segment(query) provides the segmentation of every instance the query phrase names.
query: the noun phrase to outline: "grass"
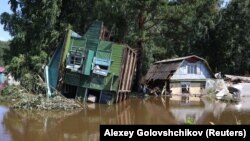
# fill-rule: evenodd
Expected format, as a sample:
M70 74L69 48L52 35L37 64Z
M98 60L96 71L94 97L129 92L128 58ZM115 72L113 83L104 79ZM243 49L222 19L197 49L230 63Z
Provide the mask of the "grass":
M185 120L184 124L188 125L192 125L196 123L195 122L194 118L189 117Z

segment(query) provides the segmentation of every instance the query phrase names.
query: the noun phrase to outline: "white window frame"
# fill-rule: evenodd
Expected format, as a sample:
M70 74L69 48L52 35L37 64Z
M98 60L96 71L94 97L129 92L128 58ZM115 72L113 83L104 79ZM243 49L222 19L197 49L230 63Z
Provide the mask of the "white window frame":
M190 92L191 83L189 82L181 82L181 93L183 93L183 89L186 88L189 94ZM182 86L185 85L185 87Z
M66 68L77 71L81 66L82 63L85 57L80 55L81 54L73 53L72 52L68 54L68 59L67 63ZM75 60L80 59L77 61ZM72 62L73 61L75 62Z
M187 67L187 74L198 74L198 68L197 64L188 64Z

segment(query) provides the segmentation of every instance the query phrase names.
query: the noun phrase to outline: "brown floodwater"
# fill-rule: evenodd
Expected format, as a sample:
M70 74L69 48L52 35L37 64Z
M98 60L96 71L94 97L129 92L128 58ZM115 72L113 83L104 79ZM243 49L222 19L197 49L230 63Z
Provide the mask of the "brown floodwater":
M85 109L74 113L60 112L42 112L18 110L10 109L4 106L0 106L0 141L76 141L99 141L99 125L102 124L184 124L186 120L191 118L195 125L196 124L250 124L250 98L243 98L238 104L228 104L223 102L202 100L201 102L195 102L185 103L173 101L162 97L148 97L144 98L130 98L129 100L116 104L112 105L88 104Z

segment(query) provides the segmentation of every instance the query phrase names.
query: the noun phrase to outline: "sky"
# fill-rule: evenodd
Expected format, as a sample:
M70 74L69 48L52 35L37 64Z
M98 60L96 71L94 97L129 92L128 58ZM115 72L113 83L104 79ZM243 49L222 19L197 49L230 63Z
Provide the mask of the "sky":
M10 7L10 5L8 3L9 0L0 0L0 14L4 13L2 12L6 12L10 13L11 12ZM0 40L3 41L7 41L11 39L11 35L10 37L9 32L3 30L3 25L0 24Z
M6 12L10 13L11 11L10 9L10 5L8 3L9 0L0 0L0 14L4 13L2 12ZM4 31L3 29L3 25L0 24L0 41L6 41L11 40L12 37L10 36L8 31ZM223 8L226 4L227 3L229 3L227 2L231 0L224 0Z

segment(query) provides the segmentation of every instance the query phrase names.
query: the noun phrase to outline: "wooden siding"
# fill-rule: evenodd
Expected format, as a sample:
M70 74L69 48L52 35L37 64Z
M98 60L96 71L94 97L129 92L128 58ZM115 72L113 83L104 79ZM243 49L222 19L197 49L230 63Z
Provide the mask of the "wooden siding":
M181 87L180 83L171 83L170 86L171 91L172 89L172 94L181 94Z
M122 68L122 71L120 77L119 91L117 92L130 92L131 88L132 81L132 77L134 73L134 71L136 60L136 55L135 51L134 51L130 48L126 48L126 50L124 52Z
M188 82L190 83L190 87L189 91L191 96L193 96L200 95L202 91L201 90L202 83L205 83L203 82ZM175 95L181 95L182 93L181 82L173 82L175 83L170 83L170 89L172 90L172 94Z
M135 54L132 50L127 48L125 45L121 45L113 43L112 46L111 51L112 49L111 56L111 60L112 60L110 68L110 72L106 77L100 76L98 76L92 73L92 69L89 76L78 74L80 73L68 71L65 73L65 77L64 83L71 85L88 88L100 90L114 91L118 92L118 86L120 81L129 81L123 85L123 90L130 91L133 73L135 62ZM126 63L126 66L123 68L126 69L124 76L120 76L121 74L122 64L125 65L122 63ZM102 43L102 48L103 50L106 44L106 46L110 45L106 41ZM123 58L123 56L129 56L128 61L122 62ZM124 49L128 50L127 52L123 52ZM121 78L121 77L126 79L119 79L119 77ZM131 63L129 63L130 59Z
M112 46L112 52L111 61L112 59L110 71L115 75L119 76L121 71L122 61L123 51L125 47L124 45L114 44Z
M204 82L190 82L190 87L189 89L190 93L188 94L189 100L190 101L200 101L200 97L199 97L201 94L201 84ZM172 83L170 84L170 88L172 91L172 95L171 100L182 101L183 96L185 96L182 93L181 83L175 82L176 83Z
M115 95L116 102L125 100L131 90L132 80L136 64L136 51L132 49L126 45L113 43L113 42L101 40L100 35L101 34L102 22L97 22L91 26L83 37L79 37L81 36L67 38L66 43L67 49L64 50L64 62L67 58L66 57L70 50L72 45L76 47L74 49L82 52L82 54L86 53L85 60L81 65L83 70L74 70L69 68L65 69L63 77L63 83L68 85L77 86L77 95L83 96L88 89L97 90L101 93L105 92L104 91L113 93L118 95ZM108 70L105 69L106 75L99 74L93 71L93 66L97 58L101 60L108 61L108 65ZM88 53L91 52L91 55Z
M184 60L180 67L179 67L171 78L171 80L206 80L208 78L212 78L212 77L209 72L208 68L200 61L198 61L195 63L190 63L193 64L197 65L197 74L188 74L188 64L191 64L189 63L188 62Z

